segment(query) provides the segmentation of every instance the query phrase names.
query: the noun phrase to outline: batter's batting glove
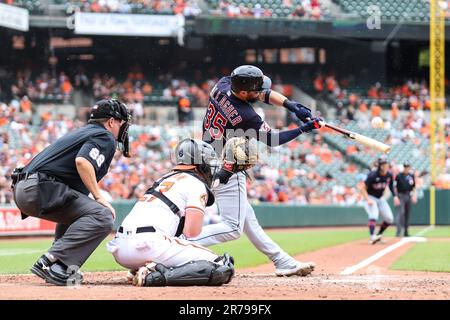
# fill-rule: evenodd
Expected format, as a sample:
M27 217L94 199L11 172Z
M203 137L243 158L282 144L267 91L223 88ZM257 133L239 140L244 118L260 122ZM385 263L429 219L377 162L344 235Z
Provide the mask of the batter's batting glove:
M323 119L316 117L318 118L314 118L308 121L303 125L299 127L302 132L309 132L313 130L318 129L321 127L320 121L323 121Z
M295 114L297 118L301 120L302 122L306 122L313 117L311 113L311 109L308 108L300 103L295 101L291 101L288 99L286 99L283 104L284 107Z

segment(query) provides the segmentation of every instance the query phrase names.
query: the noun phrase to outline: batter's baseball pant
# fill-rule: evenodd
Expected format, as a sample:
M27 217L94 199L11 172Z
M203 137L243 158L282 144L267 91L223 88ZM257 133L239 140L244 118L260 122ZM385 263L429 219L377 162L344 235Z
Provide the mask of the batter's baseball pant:
M46 220L52 221L57 223L55 234L55 240L48 252L67 266L76 266L81 267L93 252L112 230L113 226L113 219L111 211L91 198L58 182L53 179L38 178L36 173L26 179L18 182L14 188L14 195L16 203L21 212L27 215ZM46 205L40 202L45 198L50 203L55 204L54 208L48 207L42 213L42 207ZM59 190L65 190L70 196L62 197L62 192L55 192ZM39 194L46 190L55 191L45 195ZM39 186L39 180L45 184L45 188ZM66 198L65 203L61 203L61 198Z
M370 221L371 220L378 220L379 215L381 214L383 221L389 224L393 224L393 216L392 211L389 205L386 200L387 199L381 198L377 198L370 195L368 196L373 202L373 204L369 206L367 202L364 202L364 207L368 215Z
M409 192L405 193L399 193L400 205L397 209L397 220L396 218L397 226L397 235L400 236L403 230L406 234L408 232L409 222L410 215L412 202L411 197Z
M284 251L266 234L257 221L254 211L247 199L246 182L246 176L242 173L237 173L232 176L227 184L222 184L213 190L218 208L219 213L222 221L218 223L204 226L200 235L194 238L188 240L207 247L216 244L238 239L243 232L246 234L249 239L257 249L266 255L274 262L288 259L289 255Z

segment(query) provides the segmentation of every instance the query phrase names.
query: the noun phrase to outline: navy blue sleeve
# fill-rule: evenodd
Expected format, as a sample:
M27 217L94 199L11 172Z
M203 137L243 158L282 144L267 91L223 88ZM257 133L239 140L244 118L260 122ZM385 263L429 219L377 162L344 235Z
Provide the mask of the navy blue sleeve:
M273 147L281 145L293 140L303 133L303 132L300 128L296 128L294 129L277 132L273 132L272 130L268 131L259 131L257 140L262 142L271 147Z
M271 147L279 146L293 140L304 132L299 128L277 132L274 132L266 122L262 120L260 116L255 116L247 122L248 127L255 130L257 136L256 137L257 140Z
M374 175L371 173L373 172L369 173L365 181L365 184L367 188L373 183L374 179Z
M77 157L82 157L89 161L93 166L97 174L102 167L102 166L110 163L110 159L114 156L116 145L114 138L110 133L105 132L105 134L94 136L84 143L77 155Z
M397 196L397 193L395 189L394 188L394 180L392 174L388 174L390 175L390 179L389 188L393 196Z

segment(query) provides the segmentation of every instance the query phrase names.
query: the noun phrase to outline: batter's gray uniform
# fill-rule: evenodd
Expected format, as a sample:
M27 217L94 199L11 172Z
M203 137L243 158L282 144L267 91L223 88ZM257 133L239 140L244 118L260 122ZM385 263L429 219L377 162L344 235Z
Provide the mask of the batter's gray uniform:
M210 94L209 104L203 122L203 140L213 145L217 153L221 153L225 140L234 136L254 138L270 146L277 146L289 142L305 132L318 128L317 123L311 120L301 127L276 133L261 118L255 111L251 103L238 98L231 92L258 90L258 84L254 81L258 78L251 75L254 71L260 75L261 84L263 80L261 71L253 66L243 66L236 69L231 77L224 77L217 82ZM213 190L222 222L205 226L199 236L188 240L207 246L236 239L244 232L257 249L268 256L274 263L276 267L275 274L286 276L302 273L306 275L314 268L313 264L302 264L292 258L275 243L263 230L256 219L254 211L247 199L246 180L244 173L240 172L233 175L226 184L221 184ZM265 103L269 102L270 90L265 92ZM244 73L240 79L237 71L239 68ZM308 117L312 118L310 112L303 111ZM243 88L238 84L242 81ZM239 88L232 89L237 84Z
M369 203L365 202L364 203L364 207L368 215L370 221L371 220L377 220L380 214L385 222L389 224L393 224L393 214L391 209L385 198L377 198L373 196L369 195L368 196L373 202L372 206L367 204Z
M276 244L264 231L257 221L254 211L247 198L246 182L246 178L244 174L240 172L232 176L227 184L221 184L213 190L218 208L222 221L218 223L204 226L201 233L198 237L188 239L204 246L209 246L220 243L237 239L244 232L257 249L266 255L278 266L292 259L289 255Z

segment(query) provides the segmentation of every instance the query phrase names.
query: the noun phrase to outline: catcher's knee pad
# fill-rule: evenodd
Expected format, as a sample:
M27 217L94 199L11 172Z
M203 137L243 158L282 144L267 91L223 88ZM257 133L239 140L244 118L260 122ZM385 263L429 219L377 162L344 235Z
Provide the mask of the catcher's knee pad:
M155 271L149 273L146 277L144 285L149 286L191 286L195 285L200 286L219 286L223 284L229 283L234 275L233 259L229 255L224 256L219 259L223 261L223 265L205 260L193 261L178 267L168 268L161 264L157 264L155 267Z

